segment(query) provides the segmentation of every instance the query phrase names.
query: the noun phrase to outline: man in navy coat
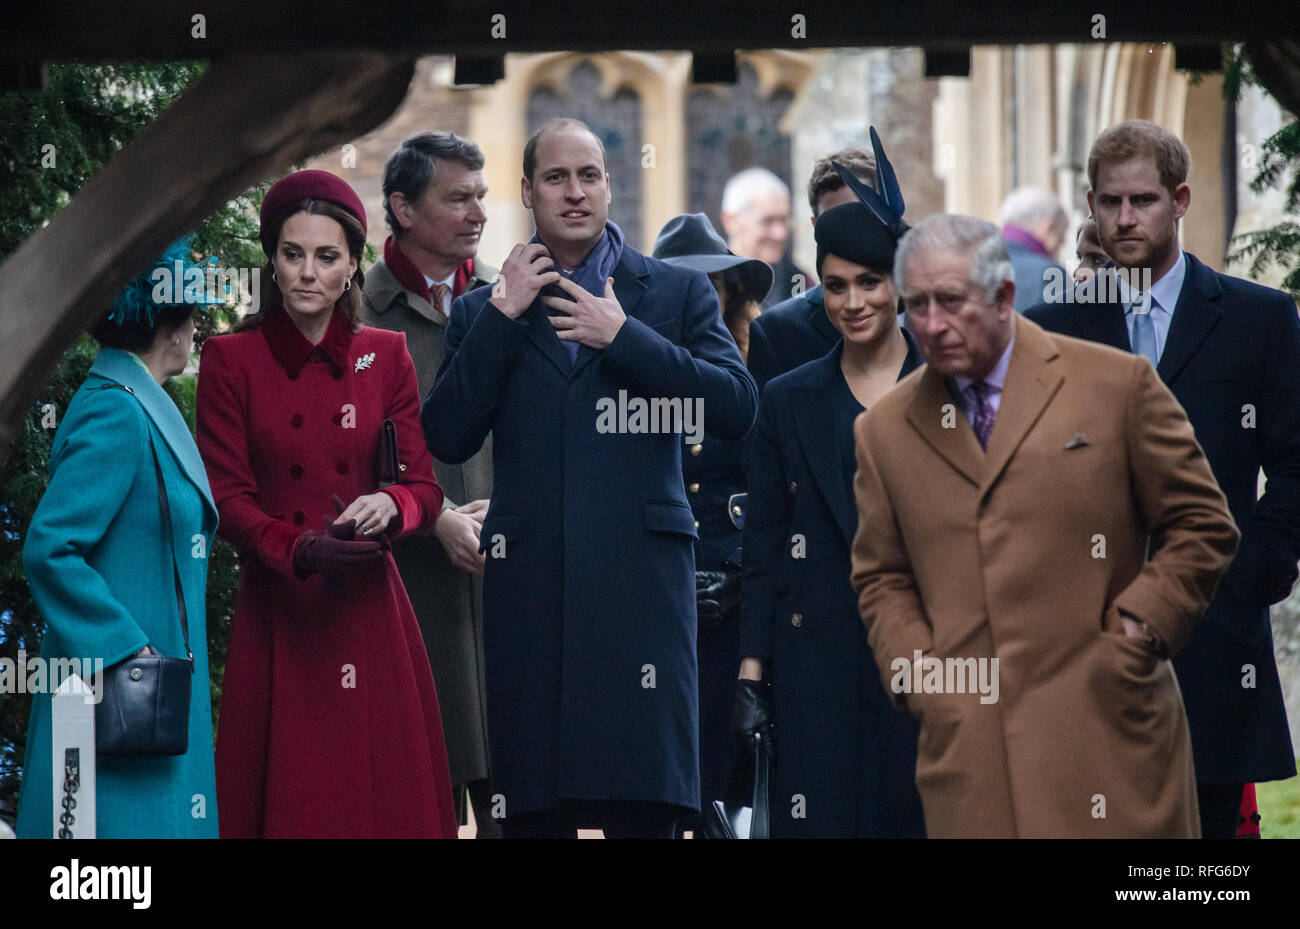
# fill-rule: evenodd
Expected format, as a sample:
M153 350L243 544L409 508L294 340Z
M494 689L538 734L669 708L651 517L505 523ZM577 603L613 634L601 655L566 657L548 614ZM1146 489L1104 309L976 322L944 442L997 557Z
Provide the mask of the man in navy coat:
M1294 301L1283 293L1215 272L1179 248L1177 224L1190 205L1188 149L1175 135L1145 120L1129 120L1104 132L1094 143L1089 160L1089 203L1098 224L1102 246L1116 264L1058 301L1033 308L1025 315L1047 329L1146 355L1185 410L1242 532L1241 546L1206 614L1174 662L1190 724L1204 837L1233 837L1244 783L1288 778L1297 773L1274 655L1268 607L1289 595L1300 559L1300 326ZM1267 492L1256 500L1260 467L1267 477Z
M441 369L422 411L426 440L439 460L463 462L493 433L495 491L480 534L484 553L484 643L491 764L506 836L572 836L577 826L603 828L607 836L672 836L675 817L698 808L699 795L694 542L697 532L681 476L682 435L705 431L724 439L742 439L754 421L758 393L722 320L715 293L705 274L669 266L624 246L620 229L606 219L611 195L602 144L583 123L553 119L531 136L524 149L523 206L532 210L538 236L512 250L495 285L474 290L454 302Z
M771 379L810 361L822 358L840 341L840 334L829 324L824 304L822 288L820 284L805 292L781 301L765 311L751 323L749 334L748 369L754 377L760 392ZM817 161L809 180L808 195L814 227L818 216L834 206L855 202L857 198L833 167L835 160L845 165L864 183L874 185L876 181L874 155L862 148L849 148L827 155Z

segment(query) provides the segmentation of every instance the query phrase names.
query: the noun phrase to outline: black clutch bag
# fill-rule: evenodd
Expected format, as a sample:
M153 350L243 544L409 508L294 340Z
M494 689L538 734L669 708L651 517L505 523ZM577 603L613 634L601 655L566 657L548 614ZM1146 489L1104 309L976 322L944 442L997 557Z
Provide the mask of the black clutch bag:
M151 443L159 498L159 508L164 537L172 563L175 594L187 657L179 658L156 654L132 656L106 670L102 686L102 697L95 709L97 754L108 756L147 756L184 754L188 747L188 727L194 662L189 643L187 612L175 557L169 504L157 452ZM122 385L110 385L133 393L131 389Z
M390 419L386 419L382 426L376 465L377 485L380 488L388 487L398 482L400 474L404 467L399 462L395 423Z

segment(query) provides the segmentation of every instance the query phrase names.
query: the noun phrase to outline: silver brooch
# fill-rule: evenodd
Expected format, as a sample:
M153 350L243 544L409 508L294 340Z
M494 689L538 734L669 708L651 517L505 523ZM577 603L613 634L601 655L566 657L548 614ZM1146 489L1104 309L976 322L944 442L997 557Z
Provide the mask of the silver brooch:
M357 373L370 367L376 357L374 351L367 354L356 359L354 373Z

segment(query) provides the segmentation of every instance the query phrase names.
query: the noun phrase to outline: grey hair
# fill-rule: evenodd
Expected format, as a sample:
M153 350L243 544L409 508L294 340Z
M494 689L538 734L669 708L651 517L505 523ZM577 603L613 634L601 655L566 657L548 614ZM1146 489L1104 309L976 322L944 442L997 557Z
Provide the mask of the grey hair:
M1040 188L1027 186L1018 188L1008 195L1003 202L999 214L999 221L1002 225L1033 226L1045 220L1050 220L1054 231L1064 240L1068 228L1068 217L1058 198L1050 191Z
M906 233L899 244L895 258L894 282L897 293L902 294L904 275L908 261L913 252L940 249L970 256L969 279L983 291L986 301L992 303L1004 281L1015 281L1010 257L997 225L975 217L953 214L934 214L924 219Z
M417 202L436 181L436 168L439 161L457 162L472 171L482 170L485 160L480 148L472 141L450 132L429 130L407 138L389 158L385 166L382 186L386 222L396 236L403 232L389 203L390 196L395 192L401 192L410 203Z
M787 184L771 171L762 167L751 167L740 172L730 178L724 187L721 205L721 212L733 214L742 212L755 196L768 193L779 193L789 198L790 190Z

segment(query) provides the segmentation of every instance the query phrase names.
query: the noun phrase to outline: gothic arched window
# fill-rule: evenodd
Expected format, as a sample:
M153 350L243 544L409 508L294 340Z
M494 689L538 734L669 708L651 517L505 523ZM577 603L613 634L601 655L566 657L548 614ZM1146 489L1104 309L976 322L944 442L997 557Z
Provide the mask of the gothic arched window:
M730 176L751 166L766 167L792 187L792 198L799 196L800 185L792 183L790 140L779 132L779 123L794 98L789 90L780 87L765 97L760 94L756 72L752 66L742 62L739 66L737 84L722 89L702 87L690 93L687 103L689 185L688 190L689 212L705 212L721 234L720 209L723 188Z
M641 100L634 88L622 87L609 97L602 96L600 71L591 63L584 60L570 71L563 93L541 85L530 93L526 112L527 134L531 133L548 119L560 117L576 118L587 124L604 144L612 190L609 218L623 230L627 243L638 250L642 250Z

